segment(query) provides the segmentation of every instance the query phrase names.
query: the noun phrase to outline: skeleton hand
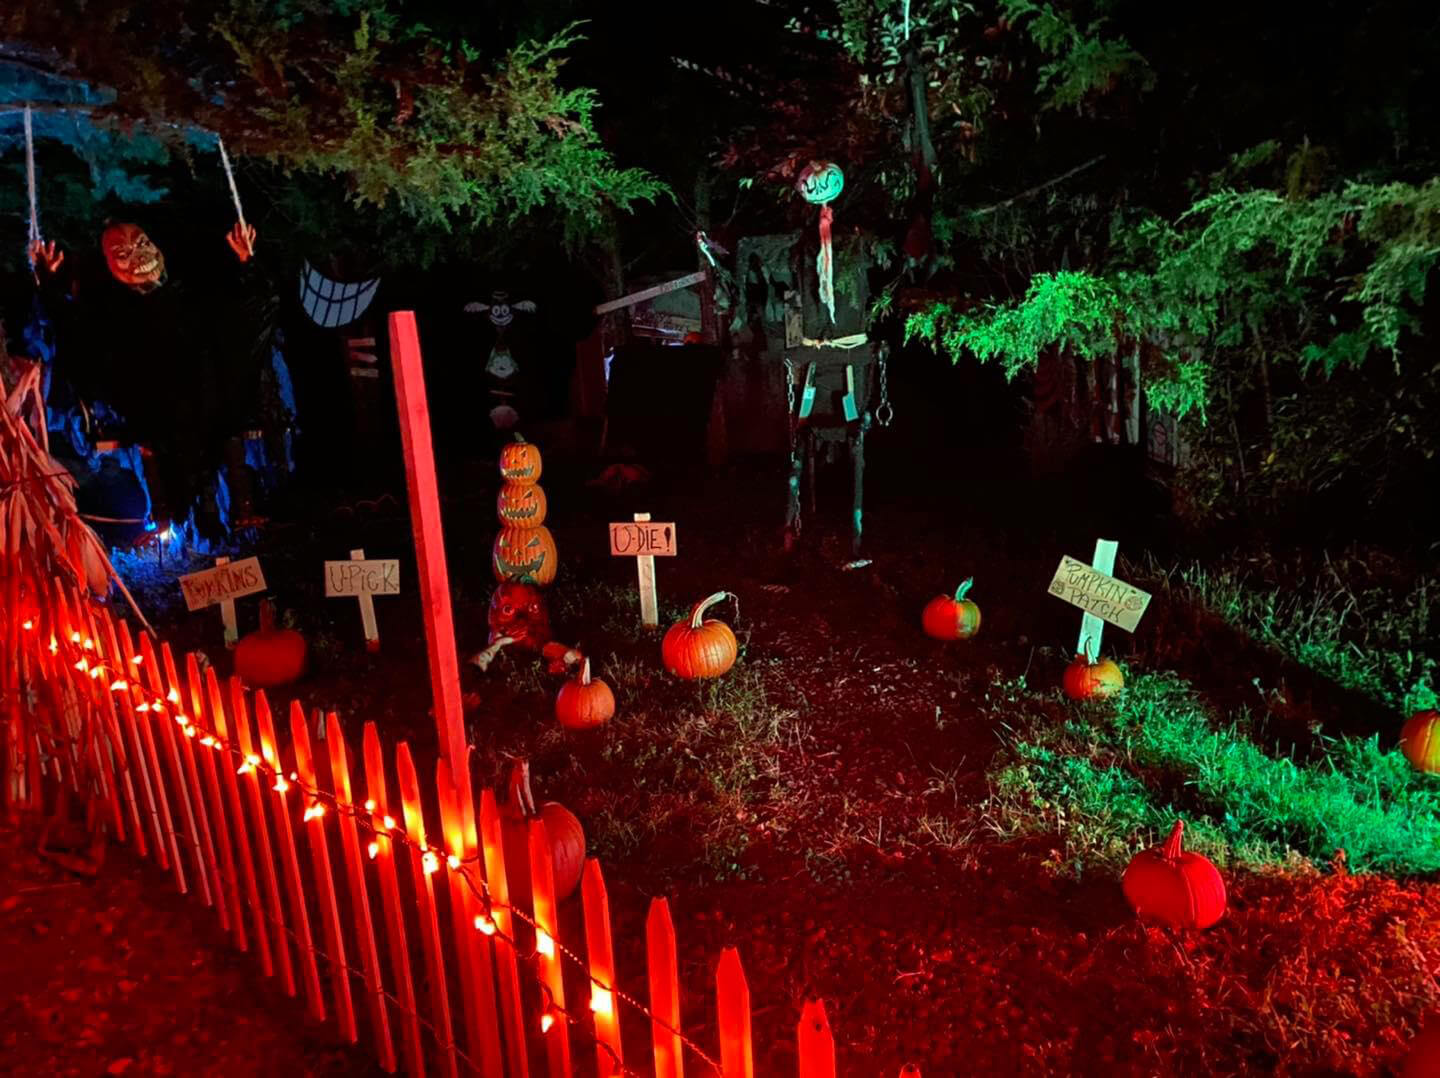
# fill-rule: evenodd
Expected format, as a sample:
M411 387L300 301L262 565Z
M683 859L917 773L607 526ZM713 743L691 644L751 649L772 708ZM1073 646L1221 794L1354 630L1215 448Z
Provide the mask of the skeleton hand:
M243 225L238 221L226 236L226 241L241 263L247 262L253 254L257 233L253 225Z
M38 267L43 266L47 272L52 274L57 273L64 261L64 251L59 251L54 240L44 243L37 239L31 242L27 248L27 253L32 263Z
M469 661L483 672L488 670L489 666L504 647L516 642L512 637L500 636L490 646L473 656Z

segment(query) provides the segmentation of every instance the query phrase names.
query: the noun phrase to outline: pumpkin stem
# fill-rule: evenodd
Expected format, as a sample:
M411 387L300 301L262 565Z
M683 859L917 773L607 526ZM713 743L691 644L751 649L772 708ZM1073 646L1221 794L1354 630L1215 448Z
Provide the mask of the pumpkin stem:
M587 656L583 662L580 674L580 684L587 686L591 683L591 669L590 660Z
M523 435L518 432L513 434L513 441L517 443L525 443L526 441Z
M697 603L691 611L690 626L693 630L701 627L704 613L712 606L728 598L736 599L738 613L738 598L728 591L721 591L713 594Z
M522 816L531 817L537 815L530 783L530 773L528 759L521 758L513 763L509 781L509 790L511 803L518 807Z
M973 577L967 579L960 584L955 593L954 598L956 602L960 602L964 601L967 594L973 586Z
M1183 852L1183 820L1177 819L1174 824L1170 834L1164 843L1162 849L1163 856L1168 860L1177 860Z
M1090 637L1086 637L1082 644L1082 655L1090 665L1095 665L1098 657L1095 653L1093 647L1093 639Z

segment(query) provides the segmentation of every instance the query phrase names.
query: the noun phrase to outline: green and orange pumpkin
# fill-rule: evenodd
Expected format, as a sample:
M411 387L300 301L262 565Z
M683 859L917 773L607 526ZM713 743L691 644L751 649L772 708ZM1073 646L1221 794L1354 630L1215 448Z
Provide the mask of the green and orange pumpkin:
M1431 773L1440 773L1440 711L1432 710L1416 711L1405 723L1400 734L1400 746L1405 757L1416 770Z
M972 638L980 628L981 616L979 607L966 597L973 584L973 577L966 580L958 587L953 596L939 595L928 602L922 614L922 625L927 635L939 640L962 640Z
M1124 688L1124 678L1119 666L1109 659L1093 661L1083 653L1076 656L1064 672L1062 684L1065 695L1074 700L1083 700L1110 697Z
M732 668L738 656L738 643L731 627L717 619L704 619L705 612L712 606L734 595L721 590L695 604L689 616L672 625L662 640L662 661L665 669L674 676L686 679L719 678Z

